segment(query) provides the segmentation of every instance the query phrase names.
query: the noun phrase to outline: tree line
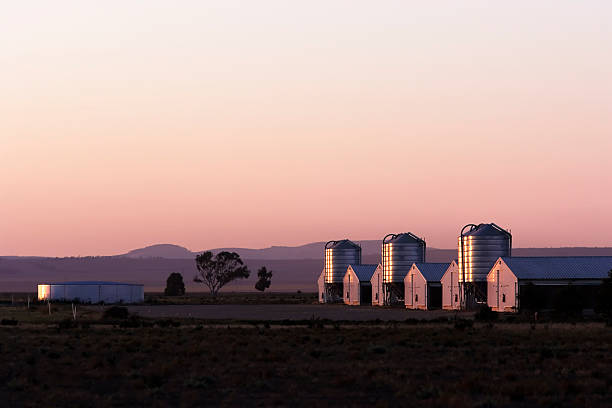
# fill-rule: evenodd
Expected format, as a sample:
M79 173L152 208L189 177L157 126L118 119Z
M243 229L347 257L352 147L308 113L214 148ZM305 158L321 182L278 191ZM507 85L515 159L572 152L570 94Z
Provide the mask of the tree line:
M200 283L206 286L213 297L216 297L219 291L229 283L238 279L247 279L250 275L250 271L236 252L221 251L215 255L210 251L206 251L196 256L195 261L197 273L193 279L194 282ZM185 287L182 275L176 272L170 274L166 283L165 295L170 296L179 296L185 294ZM269 270L264 266L258 270L258 278L254 288L262 292L271 286L273 271Z

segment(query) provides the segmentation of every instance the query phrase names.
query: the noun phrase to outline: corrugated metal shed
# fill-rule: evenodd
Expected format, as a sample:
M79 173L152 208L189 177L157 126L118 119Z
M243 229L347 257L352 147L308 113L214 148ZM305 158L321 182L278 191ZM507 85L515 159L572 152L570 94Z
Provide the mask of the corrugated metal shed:
M449 263L414 263L418 269L428 282L432 282L436 281L439 282L446 271L449 267Z
M358 278L360 282L367 282L369 283L372 277L378 266L379 265L373 264L362 264L360 265L350 265L353 270Z
M583 279L603 279L608 277L608 274L612 268L612 257L502 257L501 259L506 263L516 277L523 280L535 280L539 279L544 280Z
M43 283L41 284L54 285L138 285L142 286L141 284L137 284L121 282L103 281L68 281L66 282L51 282Z
M71 282L65 282L38 284L38 300L78 301L86 303L136 303L144 301L144 288L142 284L135 284L119 282L95 281L75 281Z

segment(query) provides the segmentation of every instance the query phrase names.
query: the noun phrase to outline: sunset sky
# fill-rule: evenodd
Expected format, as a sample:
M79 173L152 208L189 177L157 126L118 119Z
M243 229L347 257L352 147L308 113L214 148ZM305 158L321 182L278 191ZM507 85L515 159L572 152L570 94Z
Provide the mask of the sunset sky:
M570 246L612 246L612 3L605 1L230 1L121 1L15 1L0 7L0 255L109 255L156 243L174 243L196 250L225 246L258 247L299 244L330 239L378 239L388 233L410 231L426 239L429 247L454 248L460 228L467 223L494 222L513 231L515 247Z

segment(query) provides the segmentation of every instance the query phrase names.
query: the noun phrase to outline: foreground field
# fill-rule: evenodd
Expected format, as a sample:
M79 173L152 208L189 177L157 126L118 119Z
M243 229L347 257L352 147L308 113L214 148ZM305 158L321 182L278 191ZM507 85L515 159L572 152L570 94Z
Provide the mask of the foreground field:
M358 307L339 304L332 305L310 304L292 304L288 305L262 304L249 305L231 304L224 305L162 305L128 306L129 311L142 317L155 318L185 318L235 320L301 320L314 318L327 319L337 321L368 321L372 320L391 321L403 321L407 319L429 320L441 318L450 319L457 315L461 317L472 317L474 313L466 312L457 312L442 310L425 311L421 310L408 310L402 307L386 308L368 306ZM92 306L88 309L96 310L101 307Z
M0 397L6 406L119 406L123 407L144 406L353 406L516 407L548 406L561 407L595 407L612 405L612 331L600 325L592 324L538 326L534 329L524 324L488 325L426 324L408 325L287 327L263 325L256 327L205 327L183 323L179 326L124 329L111 326L92 326L88 328L60 328L56 325L0 327Z
M237 292L224 292L213 298L210 293L202 292L194 292L188 293L183 296L166 296L162 293L148 292L145 295L145 304L173 305L201 305L224 304L242 304L246 305L261 304L310 304L317 303L317 293L307 292Z

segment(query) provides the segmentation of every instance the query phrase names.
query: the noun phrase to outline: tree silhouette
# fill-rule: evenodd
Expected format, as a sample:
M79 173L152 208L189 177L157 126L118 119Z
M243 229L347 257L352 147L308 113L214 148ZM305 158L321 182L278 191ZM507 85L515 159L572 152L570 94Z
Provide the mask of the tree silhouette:
M179 273L171 273L167 279L166 287L164 292L166 296L181 296L185 294L185 287L182 275Z
M266 267L264 266L258 270L258 278L259 278L255 285L256 289L263 292L267 288L269 288L271 284L271 280L273 273L272 271L268 271Z
M224 251L214 255L210 250L196 256L195 261L198 272L193 281L205 284L209 289L214 298L221 288L230 282L236 279L249 277L250 272L237 253Z

